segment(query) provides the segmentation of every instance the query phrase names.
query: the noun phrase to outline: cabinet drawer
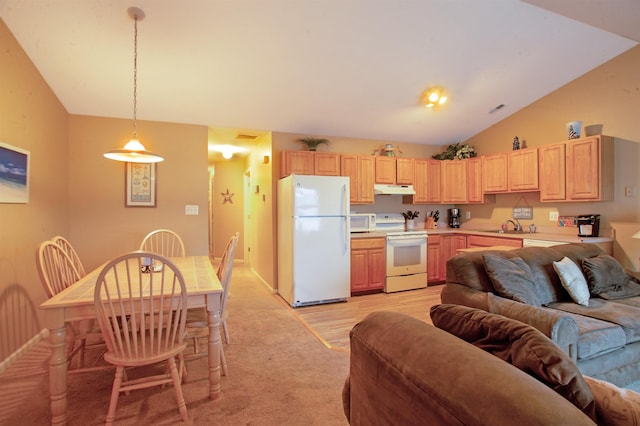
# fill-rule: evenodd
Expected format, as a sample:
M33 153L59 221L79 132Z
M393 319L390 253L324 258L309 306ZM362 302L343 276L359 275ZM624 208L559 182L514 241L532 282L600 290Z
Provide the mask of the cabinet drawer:
M385 238L351 238L351 249L359 250L366 249L379 249L385 247Z

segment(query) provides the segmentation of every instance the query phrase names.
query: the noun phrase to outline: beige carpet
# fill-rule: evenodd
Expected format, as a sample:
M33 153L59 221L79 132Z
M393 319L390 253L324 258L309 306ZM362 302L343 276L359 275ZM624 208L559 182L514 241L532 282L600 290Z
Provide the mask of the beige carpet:
M231 343L225 347L230 376L222 378L222 399L212 402L208 397L207 362L205 358L188 362L189 381L182 386L189 414L188 423L181 423L172 387L139 390L120 397L117 413L117 424L128 425L168 424L217 425L347 425L341 402L342 386L348 371L349 353L328 349L301 323L279 297L271 294L245 266L238 264L234 266L231 294L229 326ZM25 368L22 360L0 377L0 424L44 425L50 422L48 386L45 367L40 362L26 359L30 366ZM113 377L112 371L69 375L68 416L70 425L95 425L104 424ZM37 359L37 348L32 356Z

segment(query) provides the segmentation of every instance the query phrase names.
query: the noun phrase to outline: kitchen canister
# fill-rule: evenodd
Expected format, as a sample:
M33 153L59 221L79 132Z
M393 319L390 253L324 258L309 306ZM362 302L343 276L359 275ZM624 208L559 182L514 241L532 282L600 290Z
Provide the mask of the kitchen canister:
M568 139L576 139L581 137L581 133L582 121L572 121L566 123L566 127Z

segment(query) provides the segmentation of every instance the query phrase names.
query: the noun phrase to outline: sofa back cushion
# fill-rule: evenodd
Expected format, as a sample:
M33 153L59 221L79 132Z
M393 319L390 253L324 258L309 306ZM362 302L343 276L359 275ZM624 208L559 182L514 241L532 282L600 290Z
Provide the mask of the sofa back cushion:
M540 300L536 292L533 275L529 267L523 259L519 257L506 258L506 257L491 253L486 253L483 258L485 269L494 287L500 296L530 305L535 306L541 306Z
M436 305L431 308L431 318L434 325L508 362L544 383L575 405L595 421L595 402L589 387L572 359L548 338L531 326L509 318L476 309L458 305Z
M582 266L591 294L596 295L602 298L612 300L624 298L633 297L640 295L640 285L629 278L621 265L611 256L605 254L583 259Z

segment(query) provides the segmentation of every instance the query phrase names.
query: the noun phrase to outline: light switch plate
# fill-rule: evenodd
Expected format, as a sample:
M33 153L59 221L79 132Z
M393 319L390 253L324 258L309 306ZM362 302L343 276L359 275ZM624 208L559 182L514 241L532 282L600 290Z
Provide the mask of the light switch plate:
M550 212L549 215L549 220L552 221L558 221L559 216L558 212Z
M198 215L199 213L198 209L199 210L198 205L186 205L185 208L185 214L188 215Z

